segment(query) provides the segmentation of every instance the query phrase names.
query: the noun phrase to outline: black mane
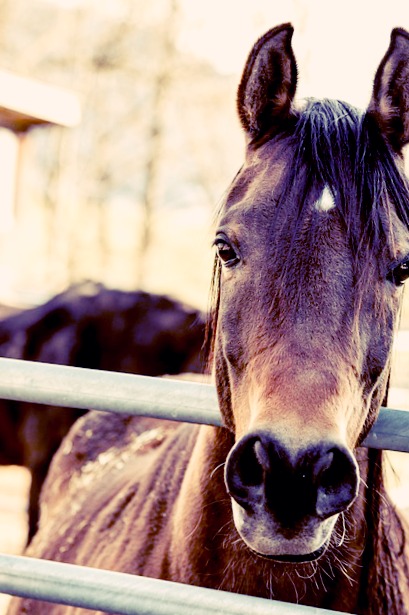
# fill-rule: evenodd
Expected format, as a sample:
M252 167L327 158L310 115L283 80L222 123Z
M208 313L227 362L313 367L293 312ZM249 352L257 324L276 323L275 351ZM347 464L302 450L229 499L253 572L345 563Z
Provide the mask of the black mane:
M295 151L294 160L281 187L281 204L287 207L289 195L293 200L296 186L299 208L296 226L293 230L294 239L304 222L308 201L307 196L314 190L322 189L326 184L331 191L338 211L343 219L351 246L356 256L362 252L373 251L391 243L390 211L394 211L405 226L409 227L409 188L407 180L396 164L396 156L384 139L376 122L370 113L363 113L347 103L331 100L308 100L306 107L299 114L291 140Z

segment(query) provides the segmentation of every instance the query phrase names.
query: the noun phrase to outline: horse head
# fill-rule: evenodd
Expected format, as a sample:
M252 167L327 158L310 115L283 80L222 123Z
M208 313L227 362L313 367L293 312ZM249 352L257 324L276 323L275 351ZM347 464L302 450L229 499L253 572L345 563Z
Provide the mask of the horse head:
M374 422L387 389L392 341L398 316L403 282L409 275L409 195L400 150L409 140L409 34L399 28L393 31L389 48L376 74L371 102L365 113L338 101L310 101L298 106L294 102L298 72L291 45L292 27L287 24L269 31L255 45L248 58L238 91L238 111L246 137L246 160L232 184L221 209L216 236L216 279L218 292L214 348L217 391L225 424L234 434L235 442L226 461L225 482L232 502L233 516L238 533L251 550L264 557L287 561L308 561L318 558L330 544L336 522L357 498L360 480L355 451Z

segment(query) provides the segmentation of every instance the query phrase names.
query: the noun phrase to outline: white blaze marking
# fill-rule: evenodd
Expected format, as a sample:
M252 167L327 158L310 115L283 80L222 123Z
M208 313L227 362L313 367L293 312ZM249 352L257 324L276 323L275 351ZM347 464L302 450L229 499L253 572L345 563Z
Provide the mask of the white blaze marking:
M321 196L315 203L315 210L322 212L327 212L335 208L335 204L334 199L330 190L326 185Z

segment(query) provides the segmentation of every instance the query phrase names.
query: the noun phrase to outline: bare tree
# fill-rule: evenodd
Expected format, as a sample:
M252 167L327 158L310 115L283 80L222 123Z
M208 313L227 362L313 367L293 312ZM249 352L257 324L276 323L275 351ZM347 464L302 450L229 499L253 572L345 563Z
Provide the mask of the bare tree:
M146 153L146 167L142 195L143 217L143 225L141 231L139 254L139 268L138 285L143 285L145 262L152 236L152 219L160 170L161 151L164 132L164 115L166 96L168 92L175 55L175 44L178 14L177 0L169 0L168 15L163 27L158 70L154 80L152 99L150 110L150 124L148 134Z
M229 154L215 135L224 133L222 106L225 102L222 78L210 67L190 56L182 56L176 42L184 13L176 0L155 0L154 4L139 0L118 0L112 13L104 12L102 4L95 10L95 3L85 3L69 10L58 5L33 0L28 12L25 0L0 0L0 17L5 10L4 35L0 42L0 63L16 71L58 85L68 86L81 95L82 122L80 127L59 132L34 130L28 137L30 144L30 179L24 182L24 209L39 210L33 216L38 224L48 224L47 239L35 265L38 271L43 268L44 292L48 292L52 271L63 275L60 285L86 277L103 280L113 279L112 271L124 273L120 281L129 287L148 283L148 260L155 237L155 213L165 210L169 212L198 188L204 203L215 203L220 187L232 173L222 171ZM33 267L33 259L20 259L16 267L23 268L22 261ZM31 181L36 172L35 190L31 190ZM217 88L217 94L212 96L211 87Z

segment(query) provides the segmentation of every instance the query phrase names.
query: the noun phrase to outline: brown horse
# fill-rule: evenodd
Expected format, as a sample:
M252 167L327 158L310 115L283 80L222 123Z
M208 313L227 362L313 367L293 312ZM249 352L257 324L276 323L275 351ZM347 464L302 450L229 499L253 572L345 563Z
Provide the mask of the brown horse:
M167 374L177 374L183 371L197 372L204 371L201 359L205 325L204 318L200 312L165 296L139 291L121 291L90 282L75 285L41 305L24 310L0 320L0 356L111 371L120 371L152 376ZM67 407L62 411L53 406L40 406L36 404L9 400L0 400L0 465L18 464L27 467L32 474L29 505L29 539L33 536L37 528L40 491L53 456L72 425L85 411Z
M299 107L294 104L297 70L291 46L292 26L286 24L270 31L256 43L248 59L238 91L238 112L247 137L246 157L221 210L216 237L215 306L212 324L216 382L224 428L160 425L92 413L81 419L53 462L44 492L40 529L28 553L34 556L129 572L347 612L377 615L402 615L409 612L407 548L403 521L389 502L383 486L382 453L358 447L374 421L387 389L391 347L404 281L409 275L409 190L402 172L401 148L409 141L409 33L394 29L389 48L377 72L370 107L363 113L340 101L310 101ZM79 613L77 609L16 599L9 613Z

